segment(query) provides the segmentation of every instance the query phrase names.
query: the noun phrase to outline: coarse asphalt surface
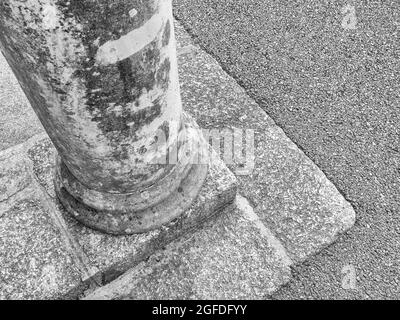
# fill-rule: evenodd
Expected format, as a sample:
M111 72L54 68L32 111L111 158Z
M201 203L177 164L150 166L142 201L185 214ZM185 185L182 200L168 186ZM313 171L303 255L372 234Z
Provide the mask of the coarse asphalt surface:
M286 133L325 173L354 207L357 214L357 224L335 243L296 268L292 282L280 290L273 298L282 299L400 299L400 95L400 0L369 1L361 0L174 0L175 15L201 46L215 57L227 72L233 76ZM355 289L343 288L349 266L355 268L357 280ZM342 11L346 5L354 6L356 20L344 19L350 13Z

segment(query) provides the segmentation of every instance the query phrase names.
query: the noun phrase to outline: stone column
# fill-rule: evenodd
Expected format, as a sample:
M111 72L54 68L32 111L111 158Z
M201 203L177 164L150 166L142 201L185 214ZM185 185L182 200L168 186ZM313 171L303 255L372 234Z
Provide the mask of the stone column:
M203 150L197 130L186 130L194 128L194 124L182 111L179 87L171 0L1 0L0 5L0 48L14 72L31 104L58 151L55 179L56 192L62 204L75 218L90 227L114 234L129 234L143 232L159 227L183 213L195 199L207 174L207 165L196 164L199 150ZM165 149L171 150L165 158Z

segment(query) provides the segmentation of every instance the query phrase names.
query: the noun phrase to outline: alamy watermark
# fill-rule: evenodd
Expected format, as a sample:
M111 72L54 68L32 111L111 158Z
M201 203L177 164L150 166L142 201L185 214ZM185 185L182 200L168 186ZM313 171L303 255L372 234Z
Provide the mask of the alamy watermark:
M343 7L341 13L345 15L344 16L342 20L342 27L347 30L353 30L357 28L357 19L355 7L354 5L347 4L347 5Z
M356 290L357 288L357 275L355 267L352 265L347 265L342 268L341 274L342 272L342 282L341 284L343 289L348 290Z
M250 175L254 169L255 165L255 131L251 129L228 128L208 129L202 129L190 127L178 130L171 130L171 123L168 130L162 129L158 129L150 150L146 150L143 154L146 163L151 164L176 164L180 163L203 164L209 164L218 159L222 159L225 164L233 167L236 175ZM168 132L180 132L174 136Z

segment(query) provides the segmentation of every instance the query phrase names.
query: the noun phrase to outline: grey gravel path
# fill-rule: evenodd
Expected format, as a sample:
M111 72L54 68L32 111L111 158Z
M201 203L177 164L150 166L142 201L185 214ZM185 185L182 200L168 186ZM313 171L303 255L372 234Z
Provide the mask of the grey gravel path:
M331 246L295 269L293 282L282 289L275 297L279 299L311 298L318 299L334 298L383 299L400 298L400 83L400 1L322 0L175 0L175 15L204 49L212 54L228 72L233 76L288 135L328 176L355 208L358 220L355 227ZM349 266L354 267L357 275L357 289L342 289L343 272ZM354 5L356 24L346 23L342 9L347 5Z

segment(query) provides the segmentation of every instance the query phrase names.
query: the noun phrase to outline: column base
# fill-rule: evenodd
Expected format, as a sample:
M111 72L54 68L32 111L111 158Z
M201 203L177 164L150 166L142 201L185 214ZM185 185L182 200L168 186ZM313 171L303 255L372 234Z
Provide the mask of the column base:
M89 189L77 180L69 171L58 156L55 178L55 191L60 201L64 207L76 220L93 229L115 235L126 235L147 232L160 227L177 218L188 209L197 197L206 178L208 171L208 164L197 164L196 160L201 152L207 151L208 147L201 135L196 124L189 116L185 115L185 125L187 129L198 131L197 135L189 135L187 141L191 155L184 163L178 163L169 175L150 187L131 194L112 194Z

